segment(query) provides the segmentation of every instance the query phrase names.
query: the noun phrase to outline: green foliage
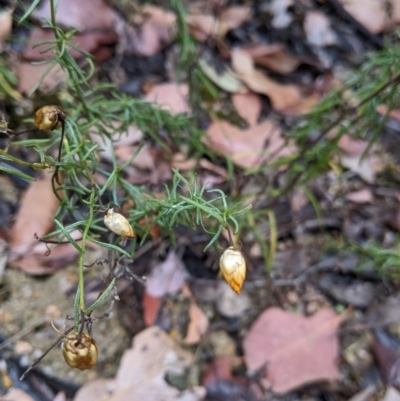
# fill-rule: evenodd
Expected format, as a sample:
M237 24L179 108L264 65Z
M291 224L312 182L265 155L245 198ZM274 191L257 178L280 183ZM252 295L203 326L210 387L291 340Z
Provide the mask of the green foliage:
M322 100L312 112L302 117L286 135L295 140L301 149L295 158L290 162L287 177L287 185L277 194L279 196L291 189L297 183L305 184L323 171L328 170L332 155L338 150L337 143L344 134L352 134L362 139L369 141L370 146L375 142L385 125L390 112L400 100L398 88L400 81L400 46L395 46L367 55L365 61L361 67L353 73L342 87L331 92ZM378 104L387 106L387 112L382 119L377 110Z
M110 200L118 206L130 201L136 205L130 212L129 220L143 243L155 224L173 235L174 225L198 226L211 236L207 249L218 240L223 228L230 230L231 225L237 233L239 226L238 219L252 207L241 208L241 203L231 203L221 190L206 191L206 185L198 189L196 177L191 184L177 169L173 173L173 182L163 199L158 199L152 194L130 183L126 178L125 169L134 159L146 140L154 141L168 155L184 146L189 157L197 158L208 153L201 140L202 132L196 128L190 116L173 116L150 103L130 97L118 91L113 85L105 84L92 85L94 66L90 55L70 43L76 31L64 32L55 22L55 4L52 0L51 17L46 26L54 31L54 39L44 43L45 52L53 55L44 62L49 66L33 91L37 89L47 73L53 68L60 67L67 73L66 86L62 93L62 106L67 116L65 122L65 138L62 149L62 161L59 163L49 155L49 150L60 141L60 133L54 130L48 139L29 139L12 142L11 146L29 147L36 151L40 163L32 164L17 159L4 151L0 152L0 158L36 168L58 167L62 177L62 185L56 186L53 179L53 188L59 200L59 209L55 216L56 229L40 240L45 241L55 237L59 243L66 241L72 244L79 253L79 283L75 307L75 330L82 322L82 314L90 314L107 296L114 288L115 276L110 282L97 301L89 307L85 306L83 265L87 240L109 249L110 276L114 267L111 261L123 257L130 260L134 255L136 240L132 244L132 250L128 251L118 238L104 227L104 213L95 212L102 204L102 198ZM125 164L119 164L114 155L114 143L132 124L142 131L144 137L137 152ZM100 165L97 155L103 146L92 141L91 137L94 133L99 135L104 144L111 147L112 167L109 172ZM182 66L186 65L194 50L194 43L186 43L187 35L180 43L184 51L182 55ZM82 68L69 53L72 49L81 53L87 64ZM99 173L105 177L106 183L100 187L94 180L94 173ZM75 241L70 234L75 230L81 230L82 241ZM25 21L36 5L36 1L21 19ZM179 2L175 2L175 7L179 8Z
M3 96L7 96L16 99L20 99L20 94L13 87L17 84L17 80L15 76L7 67L2 58L0 58L0 98Z

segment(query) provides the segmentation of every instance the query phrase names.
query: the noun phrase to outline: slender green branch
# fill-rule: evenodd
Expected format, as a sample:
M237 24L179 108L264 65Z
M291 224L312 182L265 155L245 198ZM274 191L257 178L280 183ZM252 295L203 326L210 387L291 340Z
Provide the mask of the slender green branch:
M116 281L116 277L115 279L114 277L107 287L101 294L95 302L84 311L84 314L88 315L104 302L112 290L114 289Z
M93 188L89 200L89 214L87 222L84 230L82 236L81 245L80 247L81 249L78 268L79 280L78 289L80 294L79 299L79 306L81 311L85 310L84 284L84 258L86 246L86 243L88 236L93 220L93 212L94 205L95 191Z
M30 167L34 169L47 169L51 166L50 165L46 163L32 163L26 162L15 157L9 154L5 151L1 149L0 150L0 158L14 162L20 165Z

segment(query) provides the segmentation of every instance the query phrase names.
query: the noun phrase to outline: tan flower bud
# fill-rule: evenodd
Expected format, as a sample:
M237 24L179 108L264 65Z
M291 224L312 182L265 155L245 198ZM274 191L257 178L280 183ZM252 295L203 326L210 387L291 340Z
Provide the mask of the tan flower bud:
M111 208L106 211L104 218L104 223L109 230L120 236L125 237L131 238L135 237L134 231L129 222L122 214L114 212L114 208Z
M61 127L61 123L65 120L65 114L63 110L59 106L51 105L46 105L36 111L35 116L35 126L40 130L48 130L52 131L53 130Z
M97 360L98 352L96 344L93 338L88 335L83 333L81 334L77 332L72 332L66 336L63 342L63 355L65 360L70 367L75 368L82 370L90 369L97 364Z
M241 251L232 246L224 251L220 258L219 265L220 269L225 280L236 293L240 295L241 288L245 279L246 273L246 264L245 260Z

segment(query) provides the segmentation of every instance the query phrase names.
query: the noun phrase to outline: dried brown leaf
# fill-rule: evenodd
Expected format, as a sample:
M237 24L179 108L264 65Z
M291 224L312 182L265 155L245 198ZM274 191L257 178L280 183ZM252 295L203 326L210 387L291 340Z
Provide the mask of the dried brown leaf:
M368 146L368 142L364 141L360 139L354 138L348 135L343 135L340 139L338 143L339 148L344 151L347 155L356 156L362 156Z
M255 68L252 58L242 49L234 49L231 53L232 64L239 77L249 88L255 92L267 95L270 99L272 105L275 110L288 114L293 114L304 113L310 110L317 100L314 96L310 96L304 99L298 86L287 84L281 84L274 81L270 78L262 71Z
M189 307L189 318L190 320L186 336L183 340L183 343L190 345L199 343L203 336L207 332L209 325L209 321L206 315L197 304L194 300L192 300Z
M44 64L36 65L29 63L20 62L16 67L16 74L18 78L18 88L19 92L24 93L30 93L32 89L36 86L38 81L43 75L48 67L49 66ZM52 91L59 85L65 81L66 77L66 72L60 68L56 67L51 69L45 77L39 87L39 90L43 93L47 93Z
M275 393L285 393L301 386L323 380L330 381L337 379L339 373L337 363L339 344L337 336L339 326L345 318L344 314L338 316L332 310L326 309L321 310L311 317L307 317L287 312L278 308L273 307L262 313L253 325L244 340L243 344L247 366L252 372L265 366L265 376Z
M40 237L48 233L53 226L53 219L58 207L58 202L53 192L51 182L52 173L42 173L44 174L31 184L23 196L17 214L15 222L11 229L10 257L9 260L15 260L16 257L25 255L37 241L34 237L35 232Z
M251 8L247 6L232 6L227 8L220 14L219 18L220 24L218 33L220 37L226 36L226 33L239 27L247 20L251 17Z
M182 371L191 364L192 357L191 353L182 349L159 327L152 327L144 330L134 337L132 348L125 351L120 364L116 377L115 389L123 389L135 385L141 384L142 381L147 381L160 380L164 383L164 375L167 370L172 367L178 371ZM175 356L175 358L165 358L168 353Z
M108 401L110 397L110 390L112 387L112 379L107 379L102 378L90 381L83 386L79 389L75 396L74 401Z
M143 318L145 323L147 327L153 325L156 321L157 316L162 303L162 297L157 296L153 296L145 292L143 295L142 304L143 302Z
M167 384L164 378L167 373L171 371L178 375L183 374L185 370L191 366L192 360L192 354L182 349L163 331L157 327L151 327L141 332L135 336L133 343L133 347L125 352L122 358L117 374L114 387L114 392L109 401L119 401L137 399L142 399L148 401L174 401L178 398L187 401L200 401L205 395L205 389L202 387L197 387L181 392L177 389Z
M346 199L352 202L361 204L362 203L371 203L373 200L373 195L370 189L369 188L365 188L360 190L352 192L346 194Z
M195 14L186 16L186 21L189 27L191 33L196 39L200 41L204 41L209 38L216 37L218 34L219 27L219 23L217 19L212 15Z
M39 61L48 59L54 56L52 52L43 52L50 46L47 44L43 44L36 46L39 43L54 40L54 32L40 28L34 28L31 32L24 54L25 59ZM78 34L71 39L71 43L77 46L81 49L89 53L94 53L101 45L110 45L116 42L118 38L116 34L112 32L96 31L86 34ZM77 59L83 57L83 54L72 48L69 52L71 56Z
M53 400L54 401L67 401L66 395L64 391L61 391L57 393Z
M400 121L400 109L397 108L389 111L389 117L398 121ZM389 109L388 108L386 105L380 104L382 105L377 106L377 110L381 115L385 115L387 114Z
M399 389L391 386L388 386L384 398L383 396L382 401L400 401L400 394Z
M209 386L214 383L218 384L222 381L228 380L233 381L238 380L238 376L234 376L233 373L234 368L238 366L242 363L242 358L235 356L218 356L213 358L212 362L208 364L202 378L202 384L205 386Z
M344 135L338 142L338 146L343 152L340 156L340 163L344 166L360 176L365 181L371 184L375 182L376 173L381 167L378 157L374 153L376 146L373 146L367 155L363 157L365 151L368 147L368 142L359 139L353 138L348 135Z
M187 157L183 154L178 152L173 155L173 158L171 163L171 167L181 169L179 170L183 171L189 170L193 168L198 164L197 160L193 159L187 159Z
M261 97L253 93L249 93L243 94L238 93L232 95L231 98L234 106L238 114L251 125L255 125L257 122L261 112L262 107L262 103L260 98Z
M131 159L134 154L136 155L132 162L132 165L141 169L145 169L150 170L155 168L155 159L154 161L155 154L151 152L151 150L147 144L143 146L137 154L138 146L130 146L124 145L126 146L120 146L116 147L115 151L115 155L120 162L123 163Z
M302 62L301 60L289 54L281 44L252 44L241 48L253 59L255 64L265 67L275 72L282 74L289 74L296 70Z
M14 11L13 7L8 9L4 9L0 11L0 52L3 48L3 41L7 39L7 38L10 34L12 29L12 15Z
M102 29L103 31L107 29L113 29L113 24L115 23L116 13L104 0L92 0L89 2L82 2L79 0L69 0L67 1L60 1L57 8L56 19L57 23L71 28L73 27L81 31L97 29ZM46 0L40 3L40 7L36 8L34 12L35 17L42 20L50 20L51 0Z
M185 84L169 83L154 85L150 90L145 96L146 101L155 102L159 106L169 111L173 114L190 113L191 109L188 103L188 98L189 90L188 85Z
M137 127L132 125L128 127L125 131L119 132L120 122L115 121L111 123L114 127L115 132L112 132L111 128L105 127L105 131L112 135L113 143L109 138L104 135L102 136L98 134L98 130L95 126L90 129L91 140L99 144L100 152L102 158L109 161L113 160L115 148L120 147L131 145L139 142L143 138L143 134Z
M397 24L400 23L400 0L391 0L392 9L390 17L390 21L392 21Z
M242 130L226 121L219 121L211 124L207 130L207 133L203 140L207 145L216 152L231 159L236 164L244 168L257 168L267 162L271 162L282 156L289 156L293 151L293 146L287 144L281 135L279 128L269 121L265 121L261 124L252 126L248 129Z
M184 285L182 292L186 297L190 298L189 315L189 323L186 336L183 340L183 343L190 345L199 343L203 336L207 331L209 327L209 321L207 316L197 304L188 286Z
M141 12L135 15L133 21L134 27L128 27L128 38L127 38L129 50L135 54L146 57L152 56L160 51L172 41L174 36L174 27L176 19L175 14L162 8L151 5L146 5L141 8Z
M34 401L35 399L25 392L22 390L14 387L10 389L10 390L7 394L1 397L0 396L0 401Z
M38 243L24 254L23 257L13 261L10 261L10 266L18 268L31 275L46 275L51 274L64 267L78 258L79 254L77 250L70 244L65 244L58 246L51 251L50 255L46 256L47 249L44 243ZM81 238L81 234L79 232L79 236L75 239Z
M115 11L102 0L93 0L89 2L83 2L79 0L60 1L56 16L56 21L64 26L78 28L78 32L71 42L87 52L92 53L101 45L109 45L114 43L119 39L115 30L116 22L120 19ZM34 48L32 46L39 42L54 40L54 33L50 30L46 30L39 28L34 28L31 33L24 54L27 59L36 60L41 60L53 57L52 52L42 54L43 50L49 47L48 43ZM36 9L34 14L36 18L50 20L50 10L51 6L49 0L45 0L38 9ZM73 57L77 58L82 57L82 54L71 48L70 52Z
M291 211L295 213L298 212L309 203L309 199L302 188L298 186L296 186L293 191L290 201Z
M239 27L250 17L251 13L250 7L244 6L232 6L225 9L217 19L214 15L200 14L191 14L186 17L186 20L189 26L190 32L197 40L204 41L210 38L215 38L221 40L229 31Z
M385 3L379 0L339 0L347 12L352 16L366 28L371 32L375 34L380 33L385 27L387 23L387 15L385 9Z

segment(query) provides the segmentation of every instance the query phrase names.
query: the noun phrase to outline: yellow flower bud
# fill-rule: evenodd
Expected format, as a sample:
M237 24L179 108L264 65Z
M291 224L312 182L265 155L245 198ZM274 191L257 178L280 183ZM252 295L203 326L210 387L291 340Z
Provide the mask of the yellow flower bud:
M35 126L40 130L48 130L52 131L53 130L61 127L61 123L65 120L65 114L63 110L59 106L51 105L46 105L36 111L35 116Z
M104 218L104 223L109 230L120 236L125 237L131 238L135 237L134 231L129 222L122 214L114 212L114 208L111 208L106 211Z
M90 369L97 364L97 360L98 352L96 344L93 338L88 335L83 333L81 334L77 332L72 332L66 336L63 342L63 355L65 360L70 367L75 368L82 370Z
M232 246L224 251L220 258L219 265L220 269L225 280L236 293L240 295L241 288L245 279L246 273L246 264L245 260L241 251Z

